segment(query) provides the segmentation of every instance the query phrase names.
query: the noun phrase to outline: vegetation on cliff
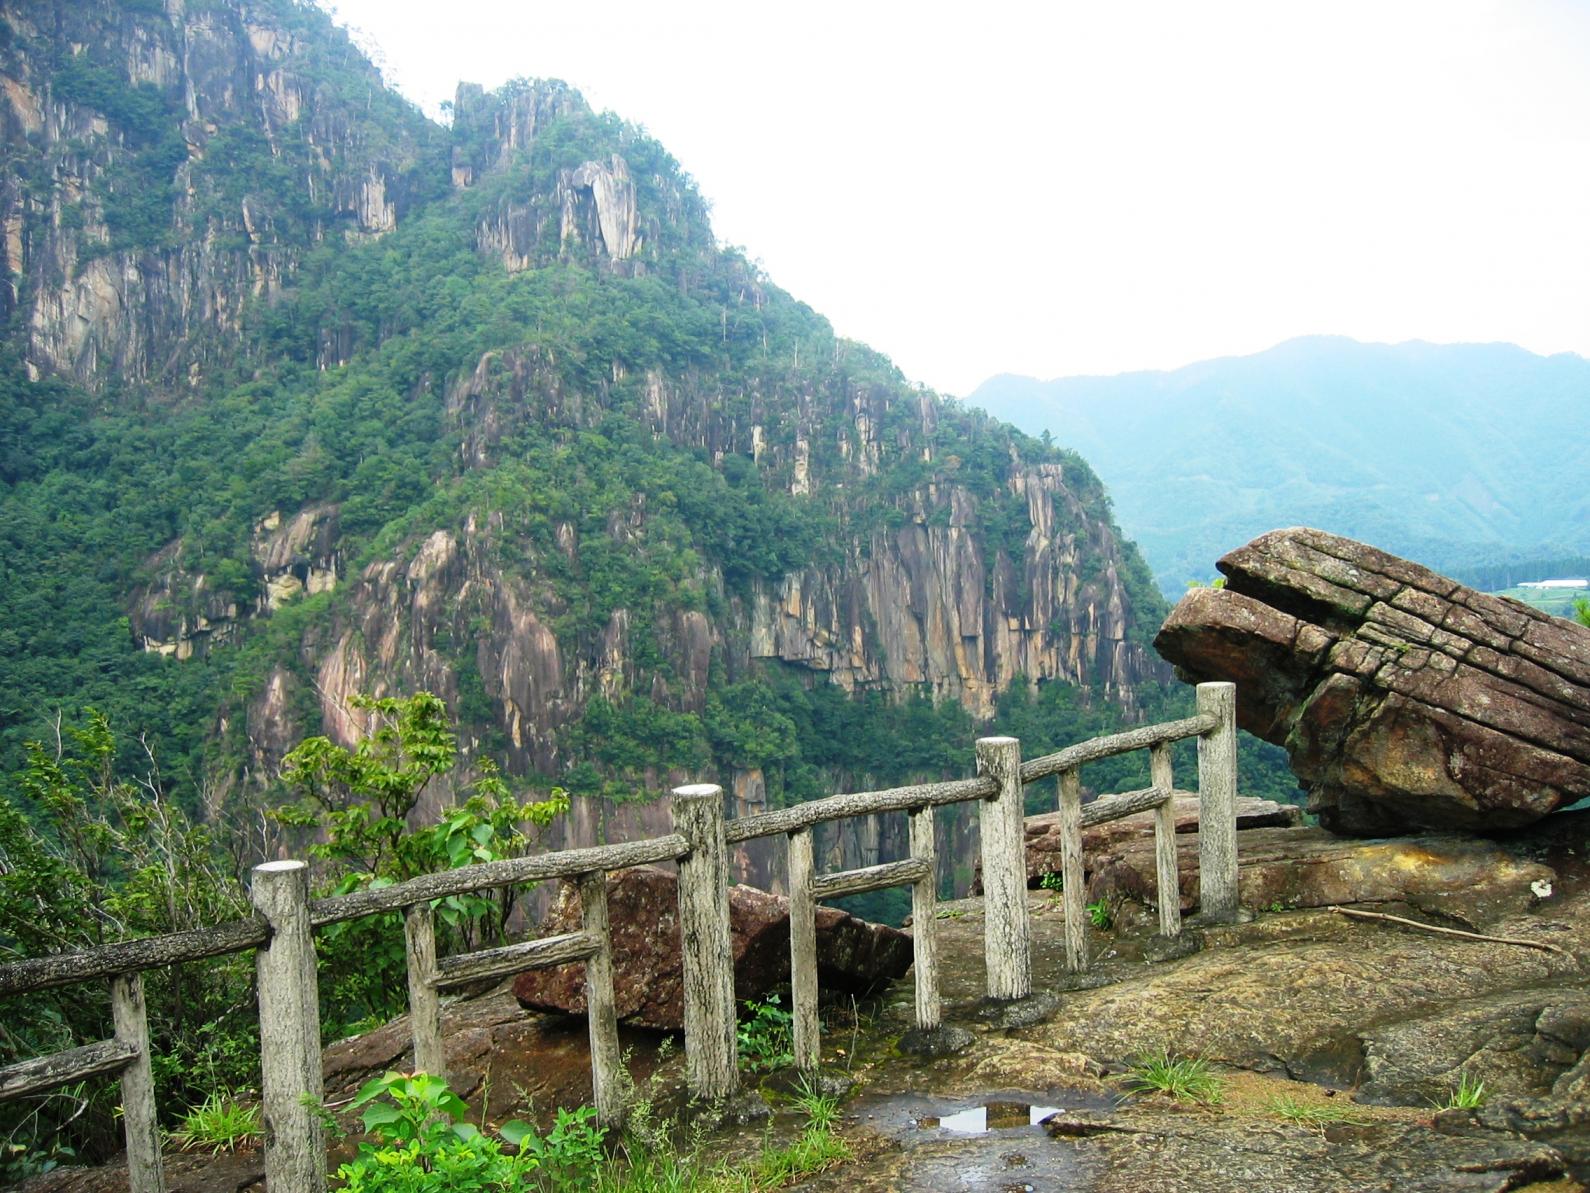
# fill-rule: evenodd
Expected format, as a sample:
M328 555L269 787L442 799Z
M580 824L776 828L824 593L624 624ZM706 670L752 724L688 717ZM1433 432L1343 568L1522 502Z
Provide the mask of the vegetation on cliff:
M186 101L169 70L145 79L104 46L135 37L172 45L174 18L151 6L104 1L61 15L43 1L6 14L6 70L41 112L42 133L7 147L34 182L13 205L24 230L8 346L0 357L3 658L0 763L12 770L56 710L104 709L119 732L145 735L190 810L269 777L290 743L327 725L351 689L328 691L327 658L340 650L381 690L437 689L465 723L465 753L582 793L624 799L681 773L766 771L773 801L809 798L843 777L883 781L962 767L975 723L1018 678L1072 687L1079 717L1138 707L1163 676L1144 649L1163 608L1134 549L1114 531L1099 481L1080 459L908 384L884 357L850 341L713 237L695 185L657 142L558 83L515 83L492 95L464 87L452 129L430 125L374 83L371 69L312 8L279 0L213 6L202 63L191 53L182 70L257 74L258 107L199 90ZM160 360L120 369L91 349L197 316L173 300L115 318L68 276L100 258L172 278L175 256L199 240L270 268L249 274L201 262L191 280L226 293L238 312ZM439 530L469 561L385 654L370 642L391 563L408 565ZM950 580L983 588L946 632L922 606L907 629L925 663L895 656L872 624L878 601L922 600L885 589L856 607L856 593L889 564L907 585ZM826 584L841 607L806 637L860 632L843 694L794 647L751 642L803 589ZM529 665L553 672L539 698L517 693L511 643L533 622L551 634ZM325 543L270 561L275 523L329 509ZM94 330L68 361L54 311L67 290L86 301ZM51 39L60 21L103 36L80 53ZM217 126L178 154L176 132L213 109ZM370 169L388 206L371 213ZM326 584L292 586L319 568Z

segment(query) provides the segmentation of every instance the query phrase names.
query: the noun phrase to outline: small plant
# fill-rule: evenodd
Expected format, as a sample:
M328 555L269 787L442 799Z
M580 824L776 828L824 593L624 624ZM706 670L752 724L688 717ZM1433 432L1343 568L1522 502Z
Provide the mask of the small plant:
M795 1104L807 1118L808 1129L830 1131L839 1118L838 1098L820 1093L803 1074L797 1085L797 1092L794 1098Z
M763 1002L748 1001L744 1006L750 1017L739 1025L737 1034L740 1062L750 1073L772 1072L793 1063L793 1017L780 1006L776 996L771 995Z
M552 1129L543 1137L536 1136L524 1123L506 1123L501 1132L505 1138L520 1148L521 1154L535 1157L543 1183L556 1190L585 1188L595 1181L604 1159L603 1145L604 1131L595 1124L596 1110L590 1106L583 1106L573 1110L558 1108Z
M1270 903L1266 909L1268 912L1275 913L1284 912L1287 908L1286 904L1281 899L1276 899Z
M1062 872L1046 871L1040 876L1039 883L1040 889L1055 892L1061 892L1064 888L1064 881Z
M244 1104L219 1092L214 1092L183 1115L180 1125L171 1134L172 1141L185 1150L206 1151L216 1154L235 1151L241 1146L253 1143L263 1137L259 1108L255 1105Z
M1353 1124L1362 1122L1350 1106L1324 1105L1301 1101L1289 1095L1281 1095L1269 1099L1266 1109L1293 1124L1322 1130L1325 1126L1338 1123Z
M1093 903L1086 905L1086 909L1090 923L1093 927L1102 931L1108 931L1114 927L1114 905L1108 898L1102 898Z
M542 1160L530 1144L533 1134L527 1125L515 1122L503 1125L503 1138L519 1143L517 1155L505 1155L500 1144L466 1121L467 1107L440 1077L424 1073L407 1074L389 1072L363 1086L351 1105L364 1107L364 1129L380 1141L379 1145L361 1143L356 1160L341 1165L335 1175L344 1182L343 1193L418 1193L433 1189L459 1193L518 1193Z
M1143 1055L1135 1060L1128 1071L1126 1087L1129 1092L1146 1093L1164 1093L1179 1101L1189 1101L1208 1106L1217 1105L1223 1098L1223 1082L1211 1071L1207 1061L1197 1058L1173 1058L1167 1051L1154 1055Z
M1487 1094L1483 1080L1471 1078L1466 1070L1459 1073L1459 1083L1452 1090L1444 1103L1433 1104L1438 1109L1476 1109L1486 1102Z

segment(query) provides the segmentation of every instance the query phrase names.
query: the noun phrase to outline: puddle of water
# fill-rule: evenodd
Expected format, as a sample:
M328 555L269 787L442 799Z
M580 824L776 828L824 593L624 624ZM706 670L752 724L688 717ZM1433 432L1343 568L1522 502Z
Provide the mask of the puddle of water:
M922 1130L936 1129L958 1134L984 1134L992 1130L1019 1128L1037 1125L1045 1118L1060 1111L1061 1107L1006 1101L992 1101L957 1112L941 1116L923 1115L914 1120L915 1127Z

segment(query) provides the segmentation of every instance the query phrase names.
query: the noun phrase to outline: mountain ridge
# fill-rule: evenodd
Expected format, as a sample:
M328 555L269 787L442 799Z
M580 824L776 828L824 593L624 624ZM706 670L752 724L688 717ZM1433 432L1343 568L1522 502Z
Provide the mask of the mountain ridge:
M1167 592L1212 574L1214 558L1257 534L1280 525L1317 525L1450 570L1531 555L1572 554L1584 546L1586 454L1574 446L1590 425L1590 362L1572 352L1541 356L1511 344L1363 344L1345 337L1297 337L1257 354L1210 359L1172 370L1040 381L1006 375L992 378L967 399L1035 434L1043 432L1087 455L1109 485L1123 524L1141 542Z

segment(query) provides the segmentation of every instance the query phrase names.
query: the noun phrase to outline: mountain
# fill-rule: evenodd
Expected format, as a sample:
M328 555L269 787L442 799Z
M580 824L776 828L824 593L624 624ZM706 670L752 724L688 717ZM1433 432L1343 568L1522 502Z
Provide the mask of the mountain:
M308 732L350 741L362 724L351 695L433 689L460 719L463 750L533 784L563 783L578 795L571 836L646 828L645 796L687 777L719 777L747 806L806 798L845 784L964 769L974 729L1014 700L1031 725L1040 709L1071 729L1130 716L1170 681L1147 646L1164 607L1138 554L1113 525L1102 486L1083 460L911 384L879 353L836 337L828 322L715 239L694 182L655 140L555 81L460 87L449 127L431 122L393 92L323 11L293 0L17 0L0 12L0 312L6 320L0 387L0 764L93 704L151 747L170 785L213 811L247 793L269 793L281 753Z
M1214 559L1265 531L1301 523L1359 539L1447 572L1509 560L1585 553L1590 539L1590 361L1567 353L1544 358L1508 344L1365 344L1338 337L1306 337L1251 356L1214 359L1171 371L1041 381L1006 375L986 381L967 401L1087 456L1107 484L1124 528L1139 542L1166 591L1212 577Z

